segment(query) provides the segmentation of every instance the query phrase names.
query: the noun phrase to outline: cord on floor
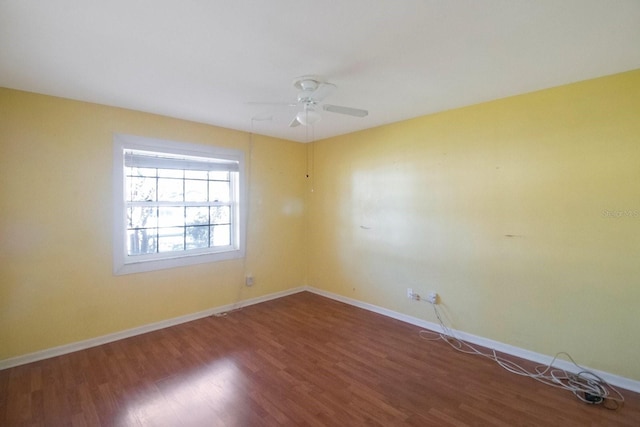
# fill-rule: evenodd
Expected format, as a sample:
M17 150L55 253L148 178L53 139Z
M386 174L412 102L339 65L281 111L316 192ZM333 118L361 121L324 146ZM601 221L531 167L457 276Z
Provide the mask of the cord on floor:
M558 352L548 365L540 365L532 372L512 361L497 355L493 348L490 353L482 352L470 344L456 337L452 330L446 326L435 303L431 304L443 333L426 330L419 331L421 338L429 340L443 340L456 350L464 353L477 355L491 359L505 370L514 374L531 378L550 386L570 391L580 400L589 404L601 404L608 409L616 410L624 406L624 398L618 390L596 374L584 368L575 362L573 358L566 352ZM576 368L577 374L553 366L557 359L561 356L566 356Z

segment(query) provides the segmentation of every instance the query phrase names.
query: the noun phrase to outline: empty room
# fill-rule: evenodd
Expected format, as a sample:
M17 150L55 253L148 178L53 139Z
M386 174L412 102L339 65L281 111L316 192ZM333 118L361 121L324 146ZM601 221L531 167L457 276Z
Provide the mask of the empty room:
M1 0L0 4L0 426L639 426L640 418L640 2L633 0L508 1L504 0L186 1Z

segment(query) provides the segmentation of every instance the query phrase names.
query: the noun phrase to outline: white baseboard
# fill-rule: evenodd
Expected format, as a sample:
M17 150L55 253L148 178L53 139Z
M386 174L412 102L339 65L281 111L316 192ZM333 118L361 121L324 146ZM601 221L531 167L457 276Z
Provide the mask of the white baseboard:
M199 319L213 315L294 294L305 290L328 298L389 317L436 332L442 332L438 324L364 302L309 286L302 286L214 308L106 335L44 350L0 361L0 370L70 353L165 328ZM551 364L553 357L452 329L458 338L470 343L478 345L544 365ZM599 376L610 384L622 388L635 392L640 393L640 381L630 379L606 372L584 367ZM556 360L554 366L573 373L576 367L570 362L562 360Z
M312 287L308 286L305 289L310 292L341 302L364 309L415 325L438 333L442 332L440 325L435 323L400 313L381 307ZM548 365L553 361L553 357L474 335L453 329L451 329L456 337L469 343L481 346L543 365ZM640 381L582 366L597 375L610 384L633 392L640 393ZM556 359L553 366L571 372L576 373L576 365L566 360Z
M0 370L1 370L58 356L93 347L161 329L229 311L294 294L306 290L304 286L241 301L237 303L225 305L186 315L153 323L130 329L52 348L4 360L0 360Z

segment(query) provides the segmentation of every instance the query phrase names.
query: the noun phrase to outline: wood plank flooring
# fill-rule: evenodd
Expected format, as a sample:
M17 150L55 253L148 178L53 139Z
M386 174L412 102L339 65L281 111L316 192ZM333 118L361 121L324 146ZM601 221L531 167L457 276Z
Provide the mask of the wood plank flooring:
M417 327L306 292L244 308L223 317L211 317L51 359L0 371L0 426L395 426L640 426L640 394L622 390L627 402L622 409L614 411L580 402L569 392L542 385L531 379L511 375L487 359L455 352L445 342L421 340Z

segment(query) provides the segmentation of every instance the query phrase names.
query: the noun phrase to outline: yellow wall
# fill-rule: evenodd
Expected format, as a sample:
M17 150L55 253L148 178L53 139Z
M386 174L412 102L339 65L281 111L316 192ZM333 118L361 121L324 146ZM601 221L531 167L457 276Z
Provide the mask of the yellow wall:
M0 360L103 335L304 285L306 270L304 247L305 145L264 137L251 138L250 134L143 113L4 89L0 91ZM247 259L121 276L112 276L112 133L122 133L204 144L212 144L245 150L250 170L251 203ZM245 272L253 274L257 283L251 288L243 287Z
M314 173L308 220L310 258L308 284L322 289L435 322L427 303L412 302L405 297L408 286L422 294L436 290L442 298L443 308L455 329L549 355L568 350L581 364L640 381L640 341L639 337L640 287L640 71L635 71L445 112L315 143L313 147Z
M640 340L636 339L640 301L640 110L640 70L451 111L305 145L245 133L143 113L9 90L0 88L0 360L111 333L306 284L435 322L427 304L406 300L407 286L422 294L436 290L453 328L548 355L564 349L588 366L640 381ZM112 136L114 132L205 144L215 144L245 150L250 168L251 202L247 259L115 277L112 273ZM255 288L242 287L245 273L254 274Z

